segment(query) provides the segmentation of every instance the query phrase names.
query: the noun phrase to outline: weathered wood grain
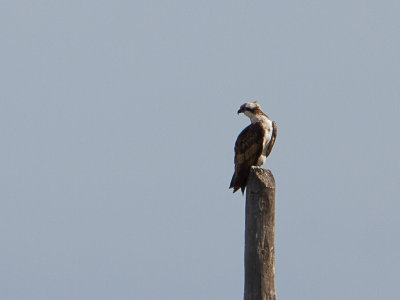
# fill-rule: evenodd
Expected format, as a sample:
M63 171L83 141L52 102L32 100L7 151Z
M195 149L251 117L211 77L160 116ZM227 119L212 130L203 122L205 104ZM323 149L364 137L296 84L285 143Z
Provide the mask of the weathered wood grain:
M260 168L253 167L250 173L247 186L246 197L245 243L245 277L244 300L276 300L275 279L275 252L274 243L275 221L275 181L271 171Z

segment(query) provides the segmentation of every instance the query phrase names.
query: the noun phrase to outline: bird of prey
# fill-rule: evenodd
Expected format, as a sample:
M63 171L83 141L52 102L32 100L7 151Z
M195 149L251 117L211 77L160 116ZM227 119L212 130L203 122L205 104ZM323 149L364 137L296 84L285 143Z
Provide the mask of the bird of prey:
M250 118L251 124L244 129L239 135L236 141L234 149L235 153L234 164L235 162L235 170L229 188L233 188L233 193L240 189L241 189L243 195L244 193L251 167L256 166L260 166L264 164L272 149L276 139L277 133L277 126L275 122L270 120L268 116L263 112L257 102L251 102L242 104L237 113L242 113Z

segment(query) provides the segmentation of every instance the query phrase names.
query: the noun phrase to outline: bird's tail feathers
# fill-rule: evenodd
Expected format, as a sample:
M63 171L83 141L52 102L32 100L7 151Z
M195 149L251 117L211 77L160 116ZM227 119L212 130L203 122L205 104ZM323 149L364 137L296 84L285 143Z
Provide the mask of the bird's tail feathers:
M229 189L233 188L233 192L234 194L237 190L241 189L243 195L244 193L246 184L242 182L241 181L239 175L238 177L236 172L235 172L232 177L232 178Z

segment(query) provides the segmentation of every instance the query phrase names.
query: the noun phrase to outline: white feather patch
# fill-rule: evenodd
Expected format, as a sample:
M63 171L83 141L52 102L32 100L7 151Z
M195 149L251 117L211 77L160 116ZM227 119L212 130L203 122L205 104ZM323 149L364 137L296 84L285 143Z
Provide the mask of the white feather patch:
M257 107L259 107L258 103L254 102L248 102L250 103L245 103L245 107L249 109L253 109Z

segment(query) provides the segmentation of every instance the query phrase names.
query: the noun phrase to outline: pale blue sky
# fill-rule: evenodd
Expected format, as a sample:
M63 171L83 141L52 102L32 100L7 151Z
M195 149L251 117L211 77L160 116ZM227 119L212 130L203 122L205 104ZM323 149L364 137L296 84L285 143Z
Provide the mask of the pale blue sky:
M277 183L276 206L276 281L279 300L398 299L398 278L400 245L399 192L400 38L399 1L87 1L0 1L0 102L0 177L0 299L7 300L198 299L243 299L244 197L227 190L233 171L233 146L237 135L248 123L247 117L235 115L239 105L250 100L258 100L263 109L278 125L278 140L265 166L273 171Z

